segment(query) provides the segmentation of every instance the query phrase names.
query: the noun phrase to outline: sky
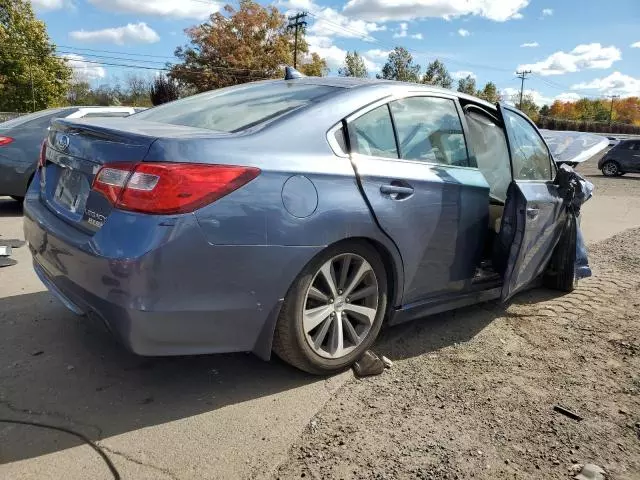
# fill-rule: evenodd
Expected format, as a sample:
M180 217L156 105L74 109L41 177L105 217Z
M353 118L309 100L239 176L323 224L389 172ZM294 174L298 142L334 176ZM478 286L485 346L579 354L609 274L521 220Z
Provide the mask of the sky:
M492 80L506 96L519 92L520 81L515 72L525 70L531 71L525 83L525 92L531 94L539 105L552 103L555 99L573 100L586 96L595 98L611 95L640 96L640 0L447 0L276 0L262 4L275 4L283 13L308 12L307 40L311 49L326 59L331 70L330 75L336 75L347 51L357 50L365 59L370 75L379 72L393 46L404 46L413 56L414 62L424 67L437 58L444 62L455 79L472 74L480 87ZM104 83L134 73L151 76L167 62L175 61L173 54L176 47L188 42L183 29L205 22L210 14L222 8L225 4L207 0L31 0L37 16L46 22L49 34L60 54L68 57L76 75L95 84ZM126 68L114 64L131 65Z

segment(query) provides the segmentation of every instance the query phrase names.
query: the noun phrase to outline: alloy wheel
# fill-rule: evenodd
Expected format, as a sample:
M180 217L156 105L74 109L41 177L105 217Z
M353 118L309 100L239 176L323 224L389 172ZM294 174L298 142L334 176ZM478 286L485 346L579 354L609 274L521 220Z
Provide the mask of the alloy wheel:
M372 328L378 310L379 288L375 272L369 263L359 255L347 253L335 256L323 264L315 275L306 293L303 306L302 321L303 332L310 348L318 355L324 358L338 359L347 355L363 342Z
M603 173L608 176L616 176L618 173L618 169L616 164L612 162L608 162L610 163L606 163L603 167Z

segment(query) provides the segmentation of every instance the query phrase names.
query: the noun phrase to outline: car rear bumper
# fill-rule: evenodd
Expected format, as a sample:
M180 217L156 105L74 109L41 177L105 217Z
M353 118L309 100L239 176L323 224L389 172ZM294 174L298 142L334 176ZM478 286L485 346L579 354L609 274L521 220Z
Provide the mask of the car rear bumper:
M214 246L206 242L194 216L184 216L161 235L156 232L141 239L148 242L148 250L129 256L127 250L132 240L126 236L127 226L135 222L135 216L116 211L97 234L69 240L65 238L73 228L53 214L31 190L25 201L24 231L33 257L34 269L48 289L74 313L97 316L128 349L140 355L178 355L243 351L254 351L264 358L269 356L272 333L281 300L298 273L320 248L314 247L241 246ZM106 252L120 252L117 256L106 256ZM133 225L130 230L138 233Z

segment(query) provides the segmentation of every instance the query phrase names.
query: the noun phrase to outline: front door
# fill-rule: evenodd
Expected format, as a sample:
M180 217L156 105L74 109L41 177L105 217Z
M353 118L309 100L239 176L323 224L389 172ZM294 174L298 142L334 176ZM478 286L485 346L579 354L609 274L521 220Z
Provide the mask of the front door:
M509 188L499 238L500 249L505 255L502 262L503 284L502 299L507 300L530 285L545 271L555 247L559 240L567 213L557 185L553 181L556 172L554 163L547 146L537 129L527 118L515 109L500 105L499 109L507 132L513 176L513 181Z
M640 141L634 141L632 142L626 142L620 156L621 158L621 170L624 172L633 173L640 172Z
M409 304L450 292L460 291L469 285L481 256L488 223L489 199L489 186L480 171L470 164L457 103L453 97L414 96L384 103L355 114L348 121L352 161L365 196L379 225L396 244L402 256L405 278L403 304Z

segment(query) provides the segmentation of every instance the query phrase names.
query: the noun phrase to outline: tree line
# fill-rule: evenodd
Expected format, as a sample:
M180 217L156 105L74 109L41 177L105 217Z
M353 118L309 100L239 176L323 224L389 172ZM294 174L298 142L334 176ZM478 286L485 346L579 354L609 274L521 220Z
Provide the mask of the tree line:
M297 33L288 27L287 18L275 6L263 6L252 0L239 0L237 7L227 5L219 12L212 14L207 21L187 29L188 44L177 48L174 53L179 62L169 65L155 76L126 75L123 82L117 79L95 86L73 75L73 70L64 59L56 55L56 49L48 37L45 23L36 19L29 0L0 0L0 74L0 111L31 111L60 105L118 105L151 106L200 92L262 79L282 78L284 65L292 65L294 57L301 59L297 69L308 76L323 76L329 73L326 60L309 50L304 26ZM520 107L533 121L549 123L550 119L578 122L606 122L640 125L640 100L636 97L616 101L612 112L604 100L581 99L575 102L556 101L550 106L537 106L532 95L525 95L521 103L518 95L503 99L495 83L489 81L480 88L472 75L454 80L443 62L437 59L428 63L424 71L405 47L397 46L390 52L377 78L427 84L476 96L489 102L508 101ZM337 73L347 77L370 77L364 57L358 51L349 51Z

